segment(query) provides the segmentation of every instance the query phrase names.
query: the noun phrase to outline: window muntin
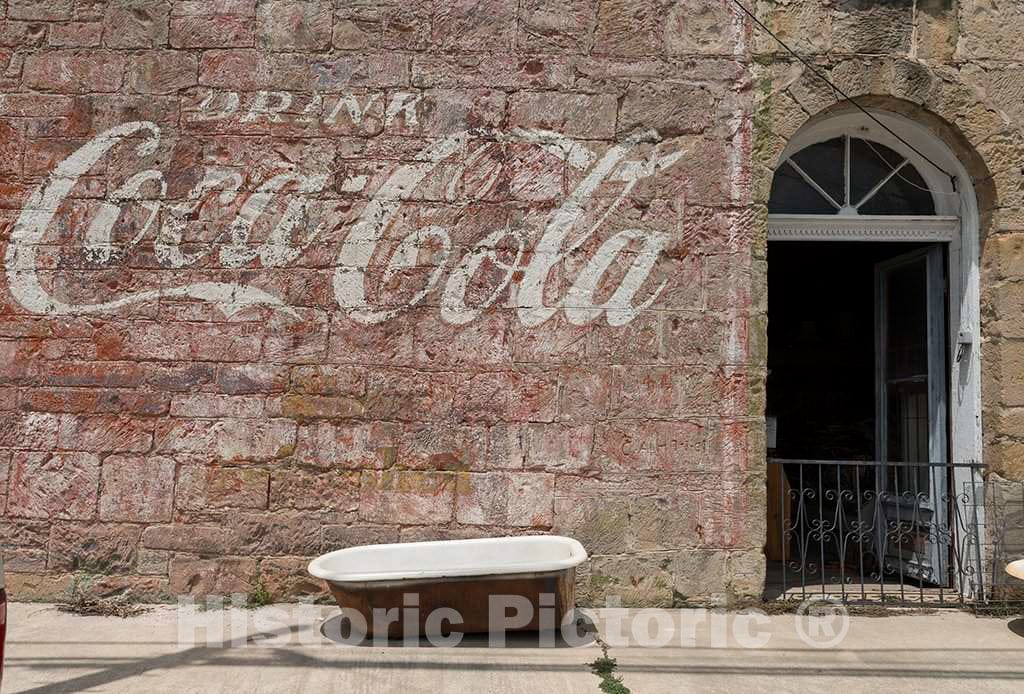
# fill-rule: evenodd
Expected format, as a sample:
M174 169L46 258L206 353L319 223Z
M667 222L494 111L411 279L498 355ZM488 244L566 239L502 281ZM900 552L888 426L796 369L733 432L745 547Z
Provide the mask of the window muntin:
M786 214L931 216L936 214L933 196L920 173L907 159L885 145L860 138L843 136L810 145L785 160L775 172L769 202L769 212Z

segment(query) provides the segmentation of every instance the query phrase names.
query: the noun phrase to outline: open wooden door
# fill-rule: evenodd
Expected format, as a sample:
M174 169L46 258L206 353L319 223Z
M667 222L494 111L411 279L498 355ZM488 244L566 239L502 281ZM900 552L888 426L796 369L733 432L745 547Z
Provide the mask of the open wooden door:
M875 269L876 303L876 457L882 464L877 471L879 495L876 506L877 549L883 571L938 585L948 584L948 521L948 469L942 466L948 458L947 412L946 283L942 243L934 245L878 263Z

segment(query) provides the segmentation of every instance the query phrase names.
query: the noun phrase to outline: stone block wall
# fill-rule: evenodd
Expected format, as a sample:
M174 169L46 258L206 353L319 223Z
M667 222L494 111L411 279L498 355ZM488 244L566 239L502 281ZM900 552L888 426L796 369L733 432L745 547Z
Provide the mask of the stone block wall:
M1020 331L1024 292L1024 74L1024 8L1011 3L997 4L975 0L932 0L922 3L855 0L826 3L810 0L783 3L763 2L758 6L765 22L784 39L811 58L845 93L862 103L904 114L928 127L956 153L972 177L981 217L981 301L984 462L991 471L1011 480L1024 480L1024 332ZM754 199L766 201L772 169L788 138L813 116L846 107L832 90L784 52L769 36L757 35L754 48L759 79Z
M765 206L772 169L788 138L814 115L848 106L725 0L651 0L331 2L327 0L0 0L0 466L0 532L11 591L19 597L57 597L82 575L99 591L130 589L145 597L248 591L261 582L278 599L322 590L303 574L309 556L353 544L556 531L579 538L594 558L579 575L582 602L667 605L760 592L764 570ZM922 121L953 147L974 177L983 218L983 378L986 464L1008 479L1024 479L1024 334L1017 329L1024 295L1024 148L1021 65L1024 13L1016 4L965 1L764 0L752 4L761 18L852 96Z
M1018 4L965 0L929 0L925 2L837 1L759 2L759 15L778 35L806 56L844 92L862 104L901 113L927 127L956 153L973 180L981 219L981 365L983 456L987 480L968 494L983 506L977 509L982 551L980 571L987 595L998 598L1021 591L1022 583L1004 575L1002 566L1020 550L1020 504L1024 467L1024 334L1021 330L1021 311L1024 306L1024 68L1024 8ZM767 200L772 170L789 137L815 116L851 108L833 90L781 49L771 38L759 34L754 40L755 68L758 78L753 200L759 204Z
M763 263L753 250L764 221L751 203L753 112L750 25L726 0L521 2L331 2L327 0L0 0L0 422L0 527L9 591L18 598L57 597L82 576L100 593L128 589L147 598L253 590L260 582L278 599L322 591L303 571L310 556L353 544L556 531L580 538L594 558L579 577L582 602L669 605L680 600L759 592L763 573Z

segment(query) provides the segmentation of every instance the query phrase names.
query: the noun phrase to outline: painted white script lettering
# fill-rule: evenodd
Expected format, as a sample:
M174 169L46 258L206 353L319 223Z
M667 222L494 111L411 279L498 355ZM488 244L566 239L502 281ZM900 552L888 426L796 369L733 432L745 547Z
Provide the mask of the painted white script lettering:
M357 219L348 225L333 266L333 290L338 306L357 322L371 325L393 318L438 292L440 319L452 324L468 324L497 303L513 283L509 303L525 326L537 326L561 310L570 323L583 325L604 316L611 326L625 325L656 300L666 282L640 293L670 240L665 232L632 228L620 229L606 238L595 236L638 183L678 161L683 151L662 152L655 132L638 133L596 155L587 145L552 131L516 129L509 131L467 131L433 140L409 162L395 166L367 200ZM283 268L297 262L308 249L328 243L333 220L326 208L311 211L331 179L324 172L305 174L293 169L269 176L245 194L238 171L208 167L185 199L167 200L167 173L149 167L131 175L100 204L84 231L83 248L87 260L105 267L120 262L148 236L162 268L192 267L211 252L204 245L186 243L197 211L214 199L238 211L219 239L217 259L221 268ZM58 164L48 179L32 192L15 223L5 257L5 271L13 296L24 308L39 314L70 315L112 311L163 297L188 297L213 303L229 317L250 306L265 306L297 316L282 297L242 281L203 281L138 290L93 303L74 302L42 282L37 253L52 222L78 181L115 147L130 147L142 159L158 149L162 133L155 123L140 121L122 124L99 134ZM451 230L440 224L424 224L395 239L397 222L414 191L445 171L444 200L468 194L480 200L496 188L505 160L489 158L479 143L533 149L579 172L576 186L546 218L533 246L528 248L529 230L505 226L493 227L460 255ZM402 303L371 301L367 285L375 261L381 286L400 273L421 268L422 257L430 257L430 271L420 276L419 285ZM550 272L585 247L597 248L574 277L561 299L550 299ZM267 92L243 117L275 119L291 99ZM112 243L115 225L133 204L140 211L128 242ZM385 117L415 120L415 101L397 97L387 108ZM328 119L344 108L353 120L361 118L370 102L341 96ZM355 172L337 184L340 191L362 191L368 176ZM490 283L480 297L466 298L475 279L486 271ZM619 280L611 290L603 285L613 269ZM254 232L260 220L269 230L260 239ZM237 98L226 105L237 111Z

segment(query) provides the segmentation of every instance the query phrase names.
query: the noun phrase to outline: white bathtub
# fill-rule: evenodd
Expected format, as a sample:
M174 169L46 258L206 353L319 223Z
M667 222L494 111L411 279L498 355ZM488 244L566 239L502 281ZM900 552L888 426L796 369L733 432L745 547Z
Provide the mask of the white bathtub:
M587 553L578 541L568 537L540 535L359 546L330 552L312 561L308 568L310 575L325 580L343 612L353 610L365 620L368 635L372 635L374 610L387 610L409 604L407 595L417 594L419 632L428 633L426 621L432 611L442 607L455 609L463 618L456 630L466 633L487 631L491 623L488 608L492 596L526 597L534 612L534 618L518 629L536 629L545 625L540 607L553 607L556 623L560 623L573 608L575 567L587 559ZM388 624L388 634L394 636L403 633L403 621Z

